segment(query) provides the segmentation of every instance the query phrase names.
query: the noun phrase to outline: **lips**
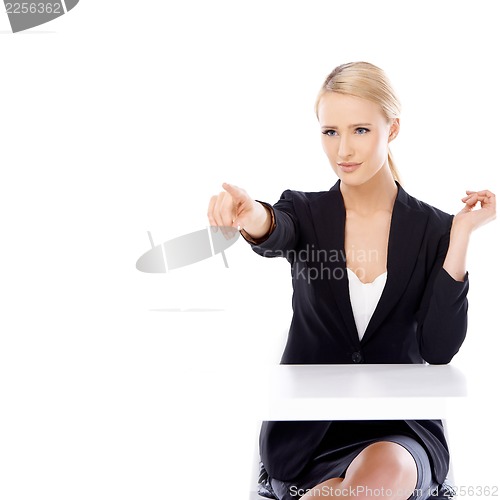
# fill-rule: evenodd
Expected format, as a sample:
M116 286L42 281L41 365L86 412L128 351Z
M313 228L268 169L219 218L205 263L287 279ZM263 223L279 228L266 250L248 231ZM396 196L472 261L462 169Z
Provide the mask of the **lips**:
M351 172L355 170L359 167L360 167L362 163L352 162L340 162L336 164L345 172Z

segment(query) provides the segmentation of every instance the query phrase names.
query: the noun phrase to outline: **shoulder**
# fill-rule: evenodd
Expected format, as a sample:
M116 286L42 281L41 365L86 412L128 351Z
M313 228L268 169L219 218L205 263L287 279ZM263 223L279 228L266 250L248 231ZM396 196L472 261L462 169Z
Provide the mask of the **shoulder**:
M454 215L448 213L434 206L407 193L404 189L400 187L400 192L397 198L411 210L425 214L428 218L428 222L431 227L445 231L449 230L454 217Z
M328 191L323 191L311 192L288 189L283 192L279 200L273 207L284 210L293 210L299 214L306 212L310 214L311 206L319 203L320 206L324 206L324 203L329 203L335 198L335 194L332 190Z
M337 203L341 202L341 196L337 184L327 191L304 191L289 189L285 190L282 194L280 200L281 202L283 200L292 204L298 208L309 208L314 205L326 209L332 206L332 203Z
M281 198L284 199L288 199L305 202L309 202L315 200L320 199L323 197L328 195L332 191L324 191L310 192L288 189L282 193Z

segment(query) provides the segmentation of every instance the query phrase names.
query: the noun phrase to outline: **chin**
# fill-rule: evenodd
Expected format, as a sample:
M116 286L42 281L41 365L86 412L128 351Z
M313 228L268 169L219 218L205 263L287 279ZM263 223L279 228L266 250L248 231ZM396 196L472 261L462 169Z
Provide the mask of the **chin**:
M339 179L340 179L343 184L353 186L357 186L361 185L365 183L369 180L363 176L356 175L357 173L358 172L348 173L340 172L336 174Z
M351 186L360 186L372 181L379 171L374 171L376 172L366 170L362 171L362 168L356 171L352 172L345 172L335 169L336 174L343 184Z

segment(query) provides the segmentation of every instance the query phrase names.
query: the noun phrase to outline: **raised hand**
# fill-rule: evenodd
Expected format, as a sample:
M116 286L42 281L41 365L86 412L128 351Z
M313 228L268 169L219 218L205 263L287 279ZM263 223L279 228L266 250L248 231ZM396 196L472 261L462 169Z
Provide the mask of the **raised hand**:
M453 224L465 229L470 233L481 226L495 219L496 217L496 199L495 194L488 190L476 191L472 191L466 190L467 195L461 199L465 204L464 208L459 212L455 216ZM474 210L478 203L480 204L480 208Z
M211 197L207 214L211 226L224 228L231 227L244 229L251 237L258 238L266 234L270 227L271 222L269 214L262 204L252 199L245 190L231 184L223 183L224 190L217 195Z

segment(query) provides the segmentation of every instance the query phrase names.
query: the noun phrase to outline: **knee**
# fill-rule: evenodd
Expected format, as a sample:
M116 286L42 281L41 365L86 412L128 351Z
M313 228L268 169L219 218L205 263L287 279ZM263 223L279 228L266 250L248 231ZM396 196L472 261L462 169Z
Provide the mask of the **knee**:
M387 488L405 488L411 490L416 486L417 478L417 470L415 462L411 454L403 447L397 443L389 442L378 442L368 446L358 455L348 468L345 479L351 484L364 485L373 485L384 486Z
M411 454L402 446L396 443L390 442L377 442L367 447L362 455L362 462L366 466L370 466L385 470L393 477L406 476L416 471L416 464Z

